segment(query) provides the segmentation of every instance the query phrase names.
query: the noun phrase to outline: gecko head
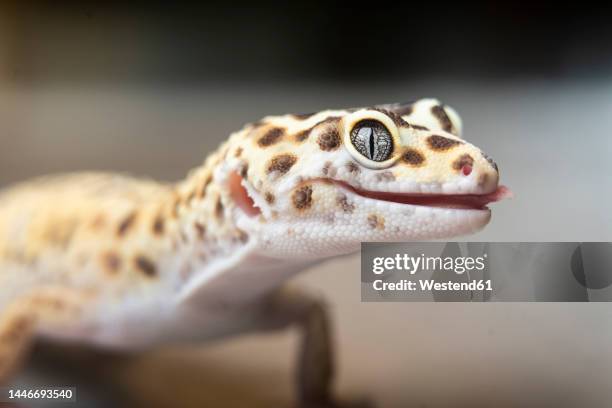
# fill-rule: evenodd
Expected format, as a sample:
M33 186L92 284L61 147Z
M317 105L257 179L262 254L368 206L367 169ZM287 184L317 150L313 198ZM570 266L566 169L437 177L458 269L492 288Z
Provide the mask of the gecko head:
M267 118L244 131L242 145L248 146L237 161L249 166L238 182L250 201L251 211L244 206L243 228L258 229L262 247L272 256L321 257L356 251L364 241L399 241L449 238L478 231L490 221L491 213L487 204L510 195L508 188L498 185L499 176L497 164L477 147L461 139L461 121L455 111L433 99L425 99L413 103L384 105L369 108L329 111L308 115L289 115Z

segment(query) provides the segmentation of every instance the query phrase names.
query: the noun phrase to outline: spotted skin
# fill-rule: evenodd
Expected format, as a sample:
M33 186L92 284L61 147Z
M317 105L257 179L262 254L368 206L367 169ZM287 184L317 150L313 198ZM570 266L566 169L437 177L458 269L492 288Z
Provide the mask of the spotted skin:
M264 133L264 135L259 138L257 142L260 147L267 147L272 145L278 142L283 135L285 131L281 128L276 127L272 127Z
M424 155L417 150L415 149L407 148L402 155L402 160L407 163L413 166L420 166L425 162L425 158Z
M170 341L198 338L205 340L253 331L284 327L296 322L302 326L305 338L300 362L298 393L303 402L328 399L331 370L328 320L320 301L305 293L286 295L282 287L287 279L320 259L357 251L362 241L389 241L446 238L471 233L486 225L491 215L488 209L453 209L404 204L378 199L363 193L448 194L486 194L496 190L498 182L497 165L478 148L461 139L461 120L452 109L431 98L407 104L390 104L367 108L328 110L310 114L266 117L237 131L185 179L172 185L111 174L87 173L51 176L19 184L0 192L0 382L7 382L33 337L42 336L57 340L76 340L101 346L136 349ZM393 149L383 161L373 162L356 150L349 137L353 124L363 121L379 121L393 138ZM376 149L375 139L369 139L367 149ZM460 171L466 163L470 165L469 176Z

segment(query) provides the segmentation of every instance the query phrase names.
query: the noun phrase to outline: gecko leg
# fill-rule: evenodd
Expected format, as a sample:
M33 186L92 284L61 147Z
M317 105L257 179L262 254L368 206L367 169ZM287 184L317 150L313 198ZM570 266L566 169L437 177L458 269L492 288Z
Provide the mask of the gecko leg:
M301 290L291 287L287 287L280 290L270 297L264 309L265 319L274 326L278 328L296 324L301 332L297 365L297 387L299 402L306 407L332 406L331 386L334 373L333 356L333 350L330 321L326 306L322 300Z
M28 353L31 344L38 330L48 327L56 327L64 323L69 323L82 309L82 304L89 295L63 288L45 288L34 291L15 300L0 313L0 384L6 384L18 369Z
M34 317L29 313L19 307L10 307L0 319L0 384L6 384L11 376L18 368L30 345L35 321Z

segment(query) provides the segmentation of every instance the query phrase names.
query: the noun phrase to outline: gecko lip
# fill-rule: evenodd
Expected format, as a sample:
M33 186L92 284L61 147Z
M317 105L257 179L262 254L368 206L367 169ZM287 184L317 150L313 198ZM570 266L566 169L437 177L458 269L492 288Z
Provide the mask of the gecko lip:
M384 201L406 204L433 207L459 209L486 210L489 203L512 197L512 192L505 186L498 186L496 190L490 193L484 194L433 194L401 193L385 192L365 190L354 187L347 183L343 182L337 182L344 187L363 197Z

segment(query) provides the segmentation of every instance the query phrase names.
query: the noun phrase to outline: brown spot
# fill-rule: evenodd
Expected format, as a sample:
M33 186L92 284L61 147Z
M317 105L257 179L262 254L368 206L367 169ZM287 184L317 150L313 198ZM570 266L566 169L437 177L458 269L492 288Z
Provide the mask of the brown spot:
M257 143L261 147L265 147L269 146L278 142L285 132L284 128L274 127L265 132L263 136L260 137Z
M158 214L155 218L152 226L152 230L155 235L161 235L164 233L165 227L165 222L162 215Z
M329 161L325 162L322 168L322 174L324 175L328 175L330 168L332 165L333 164Z
M112 274L116 274L119 270L121 266L121 259L117 253L112 251L108 251L102 254L102 264L105 270Z
M464 167L462 166L468 165L472 166L474 162L474 159L468 154L463 154L463 155L453 162L452 166L455 170L459 171Z
M133 211L125 217L120 223L117 228L117 235L120 237L124 236L128 231L134 224L137 216L137 211Z
M395 109L395 113L400 116L404 116L411 115L413 112L413 102L408 103L399 104L401 105L399 107Z
M249 167L248 163L244 163L241 167L240 172L240 176L244 179L246 179L248 174Z
M360 168L356 163L351 161L346 164L347 168L347 169L351 174L355 175L359 173L360 173L361 169Z
M272 193L268 192L266 192L265 195L265 199L268 204L273 204L275 201L275 197Z
M413 166L419 166L423 164L425 160L425 157L418 150L411 148L407 148L402 155L402 160L407 163Z
M310 134L311 130L312 129L308 129L300 131L294 135L295 140L298 142L302 142L308 138Z
M377 173L376 177L377 181L385 181L389 182L390 181L394 181L396 178L394 174L390 171L383 171L385 172Z
M312 203L312 187L309 185L305 185L300 187L295 190L292 196L292 200L294 205L296 209L301 210L307 209L311 207Z
M318 138L318 143L320 148L325 151L331 151L337 149L341 144L340 135L338 131L335 127L331 127L321 132Z
M244 231L240 229L237 229L236 231L236 235L235 239L236 241L241 243L245 243L248 241L249 235Z
M431 149L437 151L445 151L463 143L463 142L445 137L437 135L432 135L427 138L427 142Z
M297 157L291 154L280 154L280 155L273 157L268 165L267 169L267 173L278 172L281 174L286 174L290 169L297 161Z
M378 216L374 214L370 214L367 219L368 225L373 229L384 229L384 227L385 221L383 217Z
M345 213L351 213L353 212L355 208L354 204L348 202L348 197L344 194L339 194L337 197L337 202L338 204Z
M399 115L392 111L390 111L385 109L377 108L372 109L379 112L380 112L384 114L390 118L394 122L396 126L401 127L409 127L410 125Z
M215 207L215 214L217 218L222 218L223 216L224 208L221 197L219 196L217 199L217 201Z
M409 125L414 129L424 131L429 131L429 128L428 128L424 126L413 124Z
M300 131L295 134L294 138L296 142L302 142L306 140L310 135L313 129L317 127L317 126L334 125L340 120L340 117L335 116L331 116L317 123L313 126L311 128Z
M487 183L489 174L487 173L483 173L479 176L478 180L478 184L479 186L483 186Z
M443 130L452 133L453 129L452 123L442 106L436 105L431 107L431 112L436 118L439 122Z
M135 258L134 262L137 269L147 276L149 277L153 277L157 275L157 269L154 263L148 258L142 255L140 255Z
M234 155L237 159L238 158L242 155L243 149L242 147L238 147L235 151Z
M205 225L201 224L200 222L196 222L194 225L197 235L200 240L203 240L205 236L206 232L206 228Z

